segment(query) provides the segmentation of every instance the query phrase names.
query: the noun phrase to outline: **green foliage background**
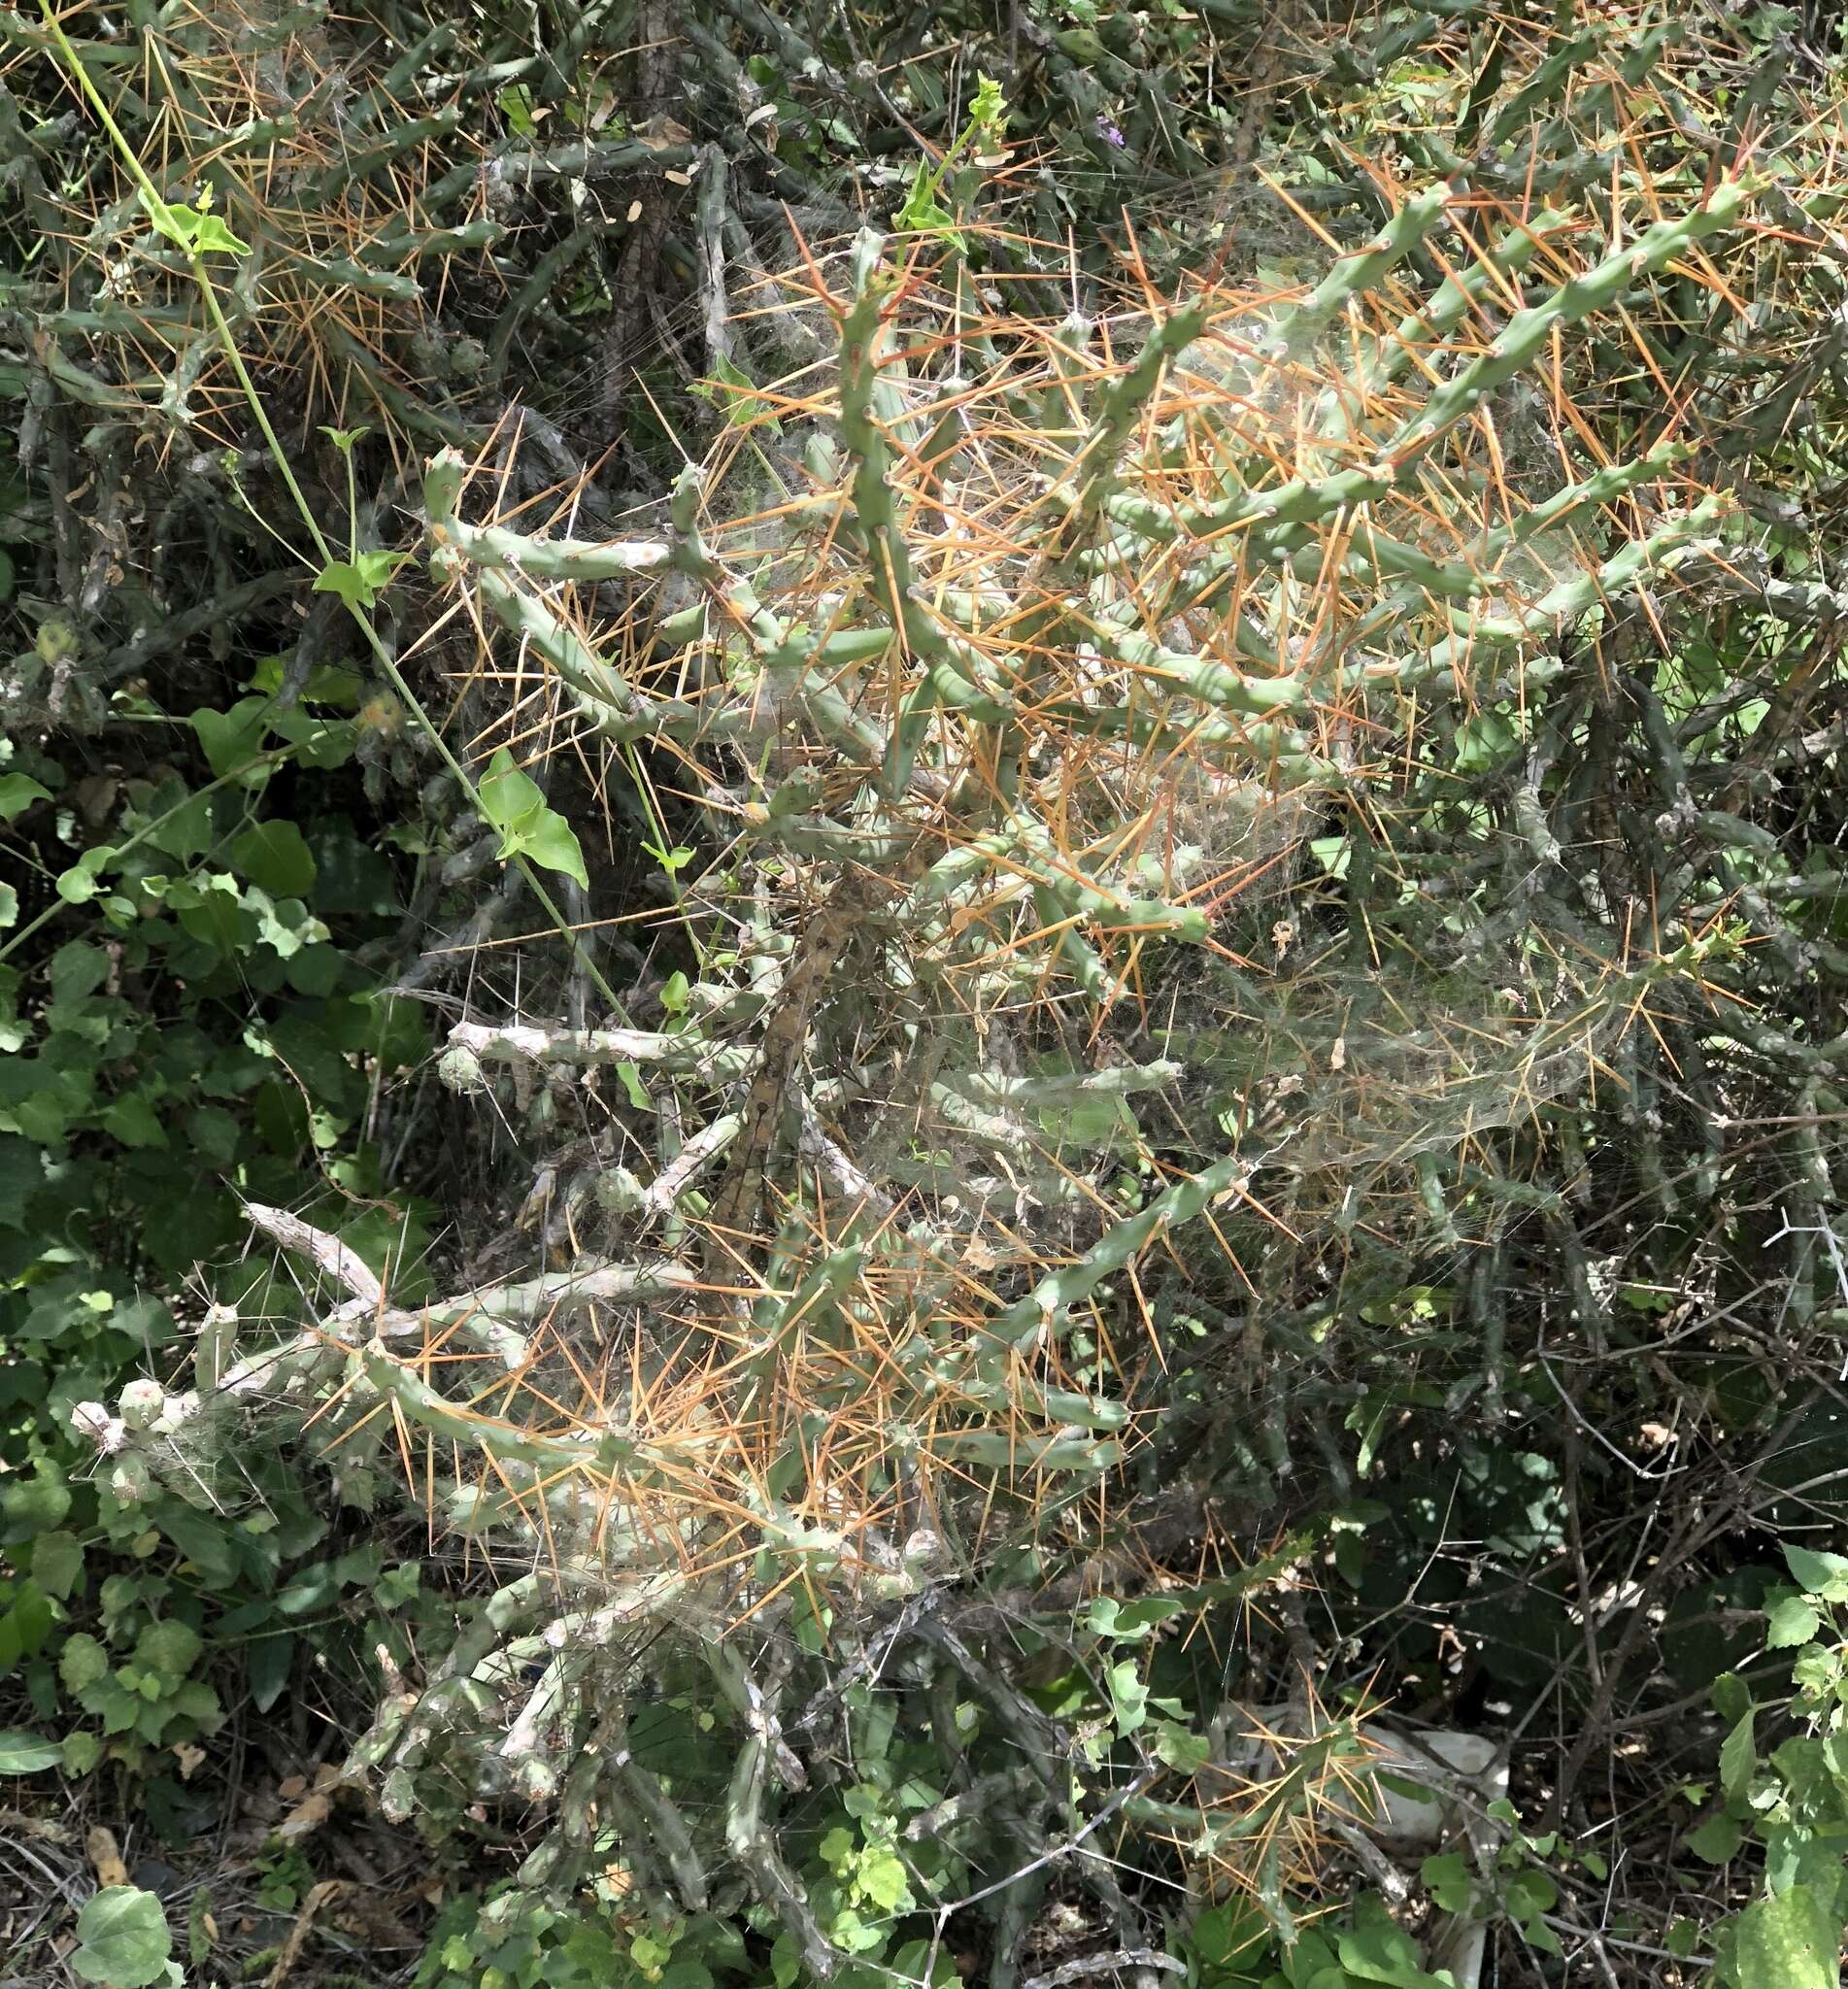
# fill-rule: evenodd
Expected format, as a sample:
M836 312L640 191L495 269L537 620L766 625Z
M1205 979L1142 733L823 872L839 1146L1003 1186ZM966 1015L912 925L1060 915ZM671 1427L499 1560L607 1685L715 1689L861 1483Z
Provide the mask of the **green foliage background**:
M438 1985L1074 1979L1058 1969L1293 1989L1441 1984L1475 1923L1508 1981L1671 1981L1688 1956L1744 1989L1835 1981L1848 1899L1841 1617L1843 1102L1840 28L1831 12L1245 6L880 11L759 6L198 11L137 5L0 21L0 1764L172 1862L165 1906L61 1853L61 1890L6 1928L29 1970L120 1985L239 1979L286 1951L233 1916L263 1889L285 1926L327 1866L318 1837L216 1856L252 1767L343 1763L340 1800L441 1873L440 1902L396 1888L414 1944L384 1964L329 1909L289 1969ZM838 1111L932 1234L981 1240L989 1323L1043 1320L1058 1356L1030 1384L956 1365L955 1492L870 1575L797 1456L726 1539L753 1606L726 1636L689 1601L622 1616L659 1572L587 1555L557 1407L573 1386L560 1334L518 1416L456 1369L414 1377L386 1344L420 1305L475 1363L575 1305L574 1265L623 1264L651 1184L738 1102L775 983L753 966L857 864L915 893L882 1011L824 995L811 1021L819 1083L893 1032L932 1057L908 1147ZM1012 751L1051 709L962 624L948 639L895 575L942 556L909 466L958 448L957 406L1010 469L1014 546L984 574L1041 651L1128 671L1121 724L1294 812L1285 842L1217 795L1184 875L1110 832L1114 790L1074 778L1053 812L1031 753L923 856L899 801L918 763L961 802L955 716ZM1373 1848L1375 1700L1505 1743L1510 1790L1422 1859ZM827 1227L792 1163L775 1273L826 1322L903 1227ZM953 1001L960 937L1004 918L1023 962L1013 1070ZM1267 385L1372 381L1361 435L1287 455ZM1017 1256L955 1209L998 1147L1038 1198ZM1258 644L1197 671L1173 629L1226 602L1230 527ZM1244 376L1180 306L1279 299ZM674 1209L640 1302L673 1301L701 1259L698 1203ZM1371 616L1317 680L1313 604L1338 567ZM557 1062L492 1039L506 1021L633 1032ZM1279 858L1278 880L1200 913L1193 883ZM688 779L719 709L735 792ZM1107 618L1112 572L1133 563L1161 605ZM1120 1077L1098 1085L1092 1042L1121 1016ZM1285 1706L1290 1744L1255 1753L1250 1719ZM911 701L878 705L895 627ZM880 1453L865 1483L902 1508L908 1477ZM1366 341L1403 316L1418 365ZM776 1290L746 1322L781 1345Z

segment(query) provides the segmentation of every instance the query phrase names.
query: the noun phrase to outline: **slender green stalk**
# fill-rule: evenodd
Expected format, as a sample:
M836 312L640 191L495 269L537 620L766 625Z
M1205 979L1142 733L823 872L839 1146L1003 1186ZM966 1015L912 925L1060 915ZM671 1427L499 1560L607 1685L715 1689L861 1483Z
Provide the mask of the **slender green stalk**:
M271 455L324 566L333 563L327 542L273 426L223 313L201 249L195 244L186 251L186 262L218 339ZM355 600L348 600L350 611L383 673L478 813L482 811L479 792L406 680L366 611ZM57 21L50 0L40 0L47 26L72 77L96 113L151 216L165 211L166 203L122 133ZM617 1017L628 1020L623 1005L523 854L512 858L540 906Z

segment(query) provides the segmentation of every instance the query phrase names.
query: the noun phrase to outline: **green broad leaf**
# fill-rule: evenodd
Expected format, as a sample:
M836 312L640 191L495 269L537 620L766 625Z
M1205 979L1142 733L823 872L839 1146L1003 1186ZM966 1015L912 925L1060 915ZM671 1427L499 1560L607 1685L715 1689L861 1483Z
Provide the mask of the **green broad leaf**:
M1809 1595L1832 1602L1848 1601L1848 1558L1833 1553L1820 1552L1787 1542L1782 1546L1786 1562L1795 1580Z
M0 1509L8 1523L26 1535L59 1528L72 1509L73 1499L56 1465L42 1459L30 1475L0 1481Z
M59 1677L67 1692L77 1696L108 1675L110 1667L107 1653L98 1639L88 1634L81 1633L69 1637L64 1644L58 1663Z
M90 1773L102 1759L103 1751L101 1738L85 1731L78 1730L65 1736L61 1745L61 1770L66 1776L79 1777Z
M0 1730L0 1776L32 1774L62 1764L63 1747L61 1742L45 1739L18 1729Z
M1559 1901L1559 1888L1550 1876L1537 1869L1529 1868L1517 1873L1503 1889L1503 1903L1511 1917L1529 1924L1540 1915L1552 1910Z
M387 586L401 561L400 556L378 550L359 553L353 561L329 561L313 582L313 591L337 594L352 610L368 610L376 605L380 592Z
M1736 1928L1734 1957L1736 1977L1752 1989L1838 1989L1841 1932L1835 1916L1820 1893L1808 1885L1795 1885L1775 1896L1758 1901L1742 1914Z
M852 1954L860 1954L875 1951L882 1945L886 1937L881 1930L867 1926L856 1910L848 1907L837 1914L827 1932L834 1944Z
M978 87L969 112L971 124L995 133L1004 126L1009 112L1000 84L985 74L978 76Z
M537 784L516 765L506 748L497 751L479 786L480 806L485 819L501 833L500 860L507 860L523 854L545 867L572 877L582 888L588 889L588 881L579 841L565 819L548 806Z
M301 706L324 705L350 711L357 709L363 685L357 671L338 664L324 663L313 665L297 698ZM259 659L249 682L251 690L269 698L283 691L289 657L279 654Z
M659 996L662 1007L668 1014L677 1016L687 1013L689 997L689 984L685 973L677 970L663 985Z
M1469 1868L1461 1854L1448 1853L1426 1858L1421 1868L1420 1878L1435 1905L1443 1911L1461 1913L1467 1910L1475 1894Z
M1440 1982L1422 1969L1417 1947L1377 1899L1360 1901L1355 1909L1356 1927L1336 1937L1340 1968L1362 1982L1391 1984L1393 1989L1442 1989Z
M1140 1729L1147 1718L1149 1690L1141 1681L1139 1666L1129 1660L1110 1667L1106 1679L1113 1703L1116 1725L1119 1733L1126 1736Z
M38 800L52 798L50 792L36 780L22 773L0 774L0 821L11 820Z
M246 1656L247 1676L253 1705L260 1714L269 1711L282 1697L290 1677L296 1645L293 1633L258 1635L249 1645Z
M306 898L313 888L317 873L315 860L299 827L291 821L279 819L261 822L240 834L230 845L230 860L246 877L275 897Z
M484 819L505 835L517 831L546 809L543 793L535 782L516 765L510 753L504 748L496 752L478 787L479 802Z
M135 1660L138 1666L171 1682L176 1682L188 1673L203 1650L203 1640L190 1627L177 1620L168 1619L151 1625L142 1631L135 1647Z
M111 970L110 957L104 948L74 939L58 949L49 964L48 974L55 1005L61 1008L74 1004L103 986Z
M905 1866L895 1853L883 1849L867 1853L860 1861L857 1874L857 1882L862 1895L883 1911L890 1913L909 1911L914 1905Z
M922 161L916 167L906 201L893 219L893 227L899 231L936 233L959 253L967 253L966 240L955 225L956 217L939 203L935 196L942 173Z
M145 1989L167 1975L172 1938L161 1904L154 1895L132 1886L115 1886L102 1889L87 1902L78 1918L79 1945L68 1958L69 1966L84 1979L105 1985L105 1989Z
M536 105L532 91L523 84L514 84L497 93L495 101L515 135L522 139L530 138L537 128L534 113Z
M710 396L724 408L727 421L733 425L756 425L778 437L783 432L781 423L768 414L767 406L751 378L722 353L715 355L713 376L716 391Z
M1722 1789L1730 1799L1743 1796L1758 1764L1755 1737L1755 1710L1749 1707L1729 1733L1720 1749L1719 1764Z
M98 894L104 887L97 881L101 869L116 855L112 846L99 846L84 853L76 865L57 876L54 887L58 894L66 903L79 904L87 902Z
M1152 1746L1156 1757L1176 1772L1188 1775L1195 1774L1211 1758L1211 1743L1206 1737L1173 1721L1163 1720L1156 1727Z
M0 883L0 929L5 929L17 924L18 915L18 899L16 888L8 884Z
M11 1601L0 1614L0 1675L9 1672L25 1659L38 1655L54 1626L52 1601L31 1579L12 1583Z
M158 233L181 248L189 257L217 253L242 256L250 253L250 246L234 235L219 217L210 211L210 192L203 192L194 204L164 202L145 187L138 188L138 199Z
M642 844L644 852L654 858L670 876L677 875L680 869L694 858L696 852L685 846L677 846L669 850L646 839Z
M588 879L580 842L565 819L548 808L522 838L523 851L532 860L547 868L570 877L584 890L588 890Z
M220 218L211 213L193 216L192 247L196 253L221 253L233 255L244 255L250 253L250 245L234 235Z
M1805 1596L1785 1595L1769 1610L1765 1639L1768 1648L1779 1649L1805 1645L1813 1639L1822 1620L1820 1612Z
M185 249L189 249L191 237L175 207L161 199L145 186L137 186L137 200L149 217L156 232Z
M115 1099L103 1115L102 1128L125 1146L135 1149L167 1146L166 1131L148 1098L139 1092L128 1092Z
M33 1581L49 1595L61 1601L68 1599L83 1569L84 1548L77 1535L68 1532L56 1531L41 1534L33 1543L31 1567Z
M215 776L227 779L245 770L257 754L267 726L266 713L270 702L266 697L252 696L241 699L224 711L198 710L188 718ZM174 848L163 838L157 845L172 854L190 854L189 848Z
M1711 1817L1684 1836L1683 1842L1687 1849L1705 1862L1717 1866L1726 1864L1736 1854L1744 1835L1743 1824L1729 1814L1723 1812Z
M643 1083L639 1065L628 1060L617 1062L616 1071L631 1107L640 1113L652 1110L652 1100Z
M1752 1705L1750 1691L1736 1673L1729 1671L1721 1673L1712 1680L1709 1690L1709 1701L1717 1716L1730 1727L1741 1720Z

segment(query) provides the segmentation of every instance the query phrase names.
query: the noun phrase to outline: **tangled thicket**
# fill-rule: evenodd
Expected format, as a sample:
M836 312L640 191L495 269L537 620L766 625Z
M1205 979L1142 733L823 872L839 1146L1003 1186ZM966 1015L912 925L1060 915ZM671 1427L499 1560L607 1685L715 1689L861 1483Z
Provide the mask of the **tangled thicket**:
M286 1434L321 1511L379 1529L422 1506L454 1605L441 1626L367 1622L328 1710L356 1733L341 1777L438 1841L493 1841L518 1881L432 1945L425 1980L554 1979L570 1927L618 1926L638 1978L1063 1981L1188 1967L1217 1984L1423 1984L1523 1979L1833 1981L1843 1920L1832 1635L1847 1277L1837 1221L1848 950L1841 927L1843 188L1831 17L1247 9L972 18L641 5L549 13L68 16L64 32L160 198L231 245L203 259L153 217L48 27L9 18L0 385L19 409L5 529L21 654L2 670L11 1067L0 1093L0 1169L18 1189L0 1340L38 1475L97 1453L94 1528L211 1572L202 1521L285 1497L239 1462ZM198 1338L187 1381L142 1321L55 1362L35 1352L110 1298L169 1298ZM190 1139L216 1176L179 1204L161 1152ZM1435 1794L1430 1836L1405 1823L1406 1778Z

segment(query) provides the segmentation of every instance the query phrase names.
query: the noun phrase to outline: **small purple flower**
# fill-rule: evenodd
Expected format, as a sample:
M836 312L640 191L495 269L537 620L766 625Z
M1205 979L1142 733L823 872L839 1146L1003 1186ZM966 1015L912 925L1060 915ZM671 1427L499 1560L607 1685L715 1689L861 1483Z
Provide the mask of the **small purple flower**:
M1094 122L1097 135L1110 145L1118 149L1126 148L1126 141L1118 126L1105 116L1099 115Z

